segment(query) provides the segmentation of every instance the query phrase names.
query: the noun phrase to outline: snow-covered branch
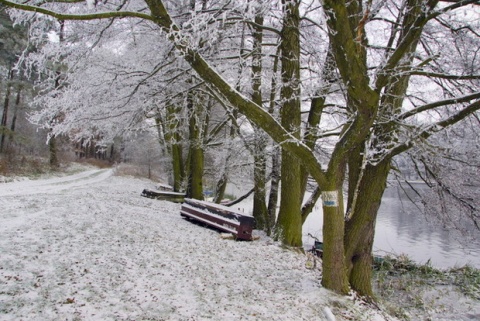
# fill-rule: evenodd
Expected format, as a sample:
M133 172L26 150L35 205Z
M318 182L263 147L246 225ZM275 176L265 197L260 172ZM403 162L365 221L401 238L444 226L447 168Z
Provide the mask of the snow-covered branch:
M480 92L471 94L461 97L457 97L449 99L436 101L435 102L419 106L402 114L397 117L398 120L404 120L408 118L419 114L426 111L433 110L433 109L450 105L463 103L471 101L475 99L480 99Z
M401 153L411 148L419 141L424 140L437 133L452 125L457 123L463 120L477 111L480 110L480 100L477 100L449 117L446 118L434 123L426 128L420 131L413 137L402 143L397 145L386 153L385 156L392 157Z
M126 11L114 11L93 13L77 14L66 14L43 8L38 6L22 4L11 1L5 0L0 0L0 4L13 8L18 9L25 11L39 13L53 17L60 20L73 20L82 21L91 20L132 17L147 20L153 20L150 15L138 12ZM62 3L66 1L64 1L57 1Z
M426 71L413 70L409 72L406 74L421 76L436 78L451 80L476 80L480 79L480 75L473 75L475 74L469 75L456 75L443 73L439 73Z

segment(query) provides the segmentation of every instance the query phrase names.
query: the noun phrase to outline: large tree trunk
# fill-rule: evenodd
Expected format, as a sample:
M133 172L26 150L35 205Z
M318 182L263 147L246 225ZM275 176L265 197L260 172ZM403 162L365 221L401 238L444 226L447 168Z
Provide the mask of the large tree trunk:
M301 207L302 203L301 194L301 172L298 160L289 153L282 150L281 180L280 207L277 222L275 229L275 237L280 240L285 245L293 247L302 247L302 226Z
M323 228L323 256L322 267L323 271L322 282L323 286L338 293L348 294L349 289L345 263L343 237L344 239L344 213L342 188L341 187L343 180L336 180L339 182L329 190L322 192L323 210L324 221Z
M371 281L372 269L372 250L374 238L375 224L382 197L386 186L392 155L383 159L374 165L368 164L362 169L365 144L359 144L349 159L349 190L348 201L349 215L345 228L345 252L348 276L351 287L361 295L369 297L373 296ZM400 113L408 86L410 77L408 73L392 75L385 84L384 94L382 98L378 112L383 119L392 119ZM404 50L405 59L398 63L397 69L404 68L408 69L412 62L422 28L412 28L422 15L425 9L424 2L417 0L409 0L406 4L405 15L400 29L399 42L410 36L413 32L417 34ZM391 134L398 130L396 122L387 122L375 128L373 147L380 145L379 149L394 145L396 135ZM393 33L391 41L395 38Z
M57 142L56 135L52 134L55 124L58 120L58 115L54 115L49 122L50 131L49 136L48 145L49 143L49 155L50 157L49 162L51 167L55 169L59 167L59 163L57 149ZM64 38L64 31L65 23L63 20L59 20L60 27L59 34L59 42L63 44ZM59 89L61 85L61 81L62 73L57 69L54 84L55 89ZM86 155L88 155L88 151L86 151Z
M350 172L349 183L350 187L349 196L349 215L345 231L345 251L348 275L351 287L360 294L369 297L373 296L371 281L372 267L372 249L374 238L375 224L382 196L386 187L386 182L390 168L391 156L384 159L374 165L368 164L363 170L361 167L363 163L361 153L364 147L359 144L357 149L351 156L349 166ZM386 83L385 92L380 105L379 112L385 119L389 119L400 113L409 81L409 76L407 72L406 75L394 76ZM403 27L398 41L402 41L409 33L424 9L424 3L418 0L412 0L407 3L406 14L402 23ZM386 146L396 144L391 133L397 131L397 125L393 123L387 123L382 126L377 127L375 131L375 138L372 143L376 145ZM406 59L399 63L399 67L408 68L413 60L413 54L417 46L421 28L417 28L418 35L405 50Z
M266 158L265 153L267 142L264 131L256 127L254 129L255 140L253 149L254 155L254 185L253 208L253 215L255 219L257 229L265 230L269 230L268 217L268 211L266 201ZM252 101L262 107L262 93L261 89L262 85L262 47L263 35L261 27L263 24L263 16L257 15L255 18L256 27L254 27L253 34L252 70Z
M281 108L281 124L293 137L300 138L300 128L301 124L300 113L300 87L299 83L300 73L300 65L299 58L300 54L299 31L299 1L291 1L287 2L283 1L284 5L284 15L283 26L281 34L282 38L281 45L282 79L281 98L284 103ZM286 246L298 247L302 247L302 228L301 207L302 203L301 186L302 181L300 164L297 158L287 151L282 148L281 183L281 192L280 207L275 232L276 238L280 239Z
M373 293L371 284L372 266L372 249L374 238L375 224L383 193L386 187L386 183L390 167L390 160L385 160L375 165L367 165L360 177L360 182L357 187L349 218L345 226L345 255L349 280L351 287L361 295L369 297L373 297Z
M194 102L193 100L192 93L189 93L188 101L187 103L189 111L189 159L188 157L189 165L189 177L187 191L187 196L196 199L203 200L203 182L204 160L203 142L201 130L200 119L201 115L199 102Z
M329 36L332 52L342 81L346 88L347 100L347 111L354 121L345 125L332 153L327 171L329 183L321 187L326 189L322 193L324 216L323 234L324 240L323 275L322 283L325 287L340 293L349 293L348 278L345 255L344 240L345 213L343 209L342 188L347 162L355 148L360 145L370 133L370 129L375 119L378 106L379 94L372 89L367 66L366 38L363 26L360 22L364 15L361 1L350 2L348 6L338 1L325 0L323 3L329 29Z

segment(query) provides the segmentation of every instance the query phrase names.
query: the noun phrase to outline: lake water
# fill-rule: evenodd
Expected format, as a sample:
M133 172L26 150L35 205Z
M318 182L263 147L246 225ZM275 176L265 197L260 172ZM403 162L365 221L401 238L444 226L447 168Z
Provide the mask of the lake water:
M416 262L422 264L430 260L432 266L439 268L448 268L467 264L480 269L480 237L475 241L459 242L463 237L454 232L450 232L427 220L420 209L413 204L399 191L398 187L390 187L385 191L377 220L374 244L374 253L383 256L389 254L397 255L404 254ZM322 230L323 220L320 199L315 209L308 217L303 228L303 242L306 249L312 247L313 239L308 236L308 232L322 240ZM250 197L234 207L239 210L251 214L252 204L252 198ZM242 195L241 189L230 187L229 193L236 195ZM416 186L417 189L423 186ZM475 232L480 235L479 231Z
M433 267L446 268L468 264L480 269L480 241L460 242L461 238L458 233L450 232L427 220L420 209L406 199L402 198L396 187L386 189L382 202L377 220L374 244L374 253L379 255L394 254L405 254L417 263L426 263L429 259ZM314 212L310 214L304 226L304 244L308 246L314 242L307 236L307 232L321 239L322 217L321 207L317 206Z

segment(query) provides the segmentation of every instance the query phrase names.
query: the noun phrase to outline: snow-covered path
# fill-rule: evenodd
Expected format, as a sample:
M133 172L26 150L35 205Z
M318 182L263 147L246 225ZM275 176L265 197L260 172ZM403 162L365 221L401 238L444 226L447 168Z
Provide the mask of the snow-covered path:
M10 183L0 184L0 197L7 196L14 196L34 194L57 193L63 190L71 189L75 187L86 186L102 181L109 177L113 174L113 169L95 169L86 171L73 175L42 180L30 180Z
M362 305L354 304L351 299L337 296L320 287L320 272L305 269L305 256L282 248L265 237L253 242L239 242L221 239L217 232L199 227L180 218L179 205L140 197L142 189L154 185L149 181L113 176L109 170L87 172L68 177L47 180L0 184L0 320L287 320L325 320L324 309L331 308L338 320L384 320L377 313Z

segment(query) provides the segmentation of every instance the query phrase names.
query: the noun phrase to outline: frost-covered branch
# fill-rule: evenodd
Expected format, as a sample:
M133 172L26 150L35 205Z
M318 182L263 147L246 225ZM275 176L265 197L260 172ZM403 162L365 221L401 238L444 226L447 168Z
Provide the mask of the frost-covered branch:
M113 11L96 13L80 14L66 14L47 9L37 6L22 4L10 1L4 0L0 0L0 4L13 8L18 9L25 11L39 13L47 15L55 18L59 20L73 20L82 21L91 20L132 17L147 20L153 21L153 18L149 15L138 12L126 11ZM64 0L59 2L65 2Z
M415 145L418 140L424 140L446 128L452 125L461 121L474 113L480 109L480 99L459 111L451 116L437 122L429 126L425 129L416 134L415 137L411 138L388 151L387 155L390 157L397 155L411 148Z
M442 14L462 7L470 5L480 5L479 1L477 0L462 0L458 1L452 1L453 3L452 5L444 7L444 8L437 10L434 12L432 12L429 18L431 19L437 17ZM442 2L451 2L449 1L439 1Z
M406 74L421 76L451 80L476 80L480 79L480 75L456 75L441 73L431 72L425 71L413 70L409 72Z
M480 230L480 225L478 213L479 209L473 198L466 197L449 185L448 180L444 180L431 166L431 165L423 159L420 159L423 167L427 173L430 178L438 185L437 187L440 191L440 197L441 193L445 193L453 199L457 203L462 207L468 211L468 215L473 222L476 228Z
M397 117L397 120L404 120L408 118L419 114L426 111L432 110L436 108L450 105L468 102L480 98L480 92L475 93L461 97L457 97L449 99L444 100L440 100L432 103L417 107L413 109L408 111Z

